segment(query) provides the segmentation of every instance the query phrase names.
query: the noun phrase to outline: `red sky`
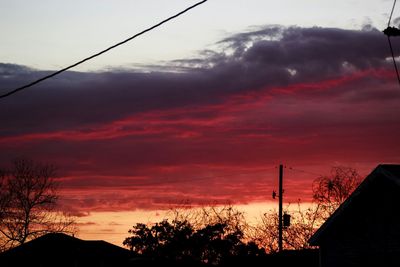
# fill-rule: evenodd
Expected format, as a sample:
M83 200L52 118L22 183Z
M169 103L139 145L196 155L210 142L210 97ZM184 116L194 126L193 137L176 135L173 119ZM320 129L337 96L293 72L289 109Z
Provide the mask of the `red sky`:
M62 208L83 216L91 212L157 210L187 200L195 204L230 201L239 204L270 201L271 190L276 188L277 164L285 163L287 201L309 200L312 180L320 174L328 174L332 166L343 165L357 168L363 176L380 163L399 163L400 133L400 88L397 84L385 37L374 28L360 31L322 28L289 28L274 26L232 36L219 43L221 49L217 51L202 51L197 58L178 60L159 66L147 66L146 71L113 69L96 73L70 72L3 100L0 106L0 159L4 164L21 155L58 166L58 173L62 186ZM0 90L4 91L47 73L19 65L0 63Z

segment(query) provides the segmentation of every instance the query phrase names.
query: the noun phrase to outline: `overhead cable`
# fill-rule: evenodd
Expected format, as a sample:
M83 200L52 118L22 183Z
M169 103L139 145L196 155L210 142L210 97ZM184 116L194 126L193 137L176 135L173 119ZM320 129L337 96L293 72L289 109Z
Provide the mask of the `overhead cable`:
M388 23L388 27L390 27L390 25L392 17L395 7L397 0L394 0L393 6L389 17Z
M400 86L400 77L393 49L392 45L391 40L390 38L396 36L400 36L400 31L398 28L390 26L393 14L396 4L397 0L394 0L394 1L391 12L389 18L387 27L383 32L387 37L390 50L393 61L394 67L396 72L397 78L399 84Z
M208 1L209 0L203 0L168 18L142 31L122 41L103 50L78 62L71 65L55 72L39 79L30 83L15 89L11 90L8 92L1 95L0 94L0 98L4 98L23 90L33 86L57 75L81 64L92 59L101 55L113 49L134 39L160 26L165 23L178 17L192 9Z

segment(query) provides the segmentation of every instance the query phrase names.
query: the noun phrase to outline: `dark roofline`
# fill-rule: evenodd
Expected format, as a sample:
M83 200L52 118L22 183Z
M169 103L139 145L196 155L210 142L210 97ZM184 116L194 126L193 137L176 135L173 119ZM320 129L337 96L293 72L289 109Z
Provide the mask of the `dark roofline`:
M11 254L31 247L41 243L41 242L45 242L50 239L58 238L59 239L63 239L64 241L73 242L82 242L84 241L80 239L65 233L59 232L56 232L52 233L48 233L30 240L26 242L15 247L13 247L0 253L0 257L7 254Z
M309 244L313 246L319 246L320 241L327 229L329 229L336 220L343 212L349 206L354 202L354 200L369 184L379 176L382 176L394 182L398 186L400 186L400 177L393 174L390 170L395 167L400 168L400 165L394 164L380 164L375 168L353 192L339 207L322 225L313 235L308 241Z
M122 247L116 245L103 240L85 240L63 233L59 232L57 233L48 233L44 235L34 239L30 240L27 242L18 246L5 251L0 254L2 256L10 254L17 253L26 249L37 246L39 244L55 241L58 242L64 242L73 243L81 247L89 245L96 246L102 246L103 248L107 247L109 249L113 249L114 251L118 251L126 253L131 253L131 251Z

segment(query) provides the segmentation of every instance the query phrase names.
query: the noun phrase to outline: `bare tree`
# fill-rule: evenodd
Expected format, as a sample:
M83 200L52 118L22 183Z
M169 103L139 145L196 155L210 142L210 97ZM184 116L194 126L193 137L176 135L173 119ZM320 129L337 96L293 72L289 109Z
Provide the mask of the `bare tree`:
M278 214L276 210L270 210L262 215L261 216L259 223L253 227L249 228L249 234L250 239L254 241L258 246L263 248L269 253L273 253L278 252L278 233L277 231L279 222L278 221Z
M322 176L314 180L313 185L313 201L317 204L322 217L326 219L345 201L359 184L360 184L361 178L356 169L341 166L339 167L333 167L330 176Z
M315 231L323 222L319 216L316 205L311 205L305 208L299 201L296 209L289 209L287 205L285 213L290 213L291 217L291 226L283 228L283 249L307 249L312 247L308 243L309 239ZM267 252L272 253L278 252L279 248L278 243L278 234L279 216L277 210L271 210L262 215L257 225L252 228L251 237L260 247L264 247Z
M194 207L187 201L180 205L171 207L169 211L169 216L173 218L173 221L187 221L196 229L202 228L208 225L221 224L225 224L229 230L235 231L237 230L246 233L246 229L249 228L245 218L245 214L239 210L229 203L227 203L224 205L213 204L205 205Z
M67 232L73 229L73 222L72 218L56 210L56 202L58 198L57 192L58 184L54 181L55 173L55 167L49 164L43 164L35 163L30 159L20 158L13 161L13 165L11 169L1 171L0 194L0 203L1 207L0 222L0 249L7 249L22 244L31 239L50 232Z

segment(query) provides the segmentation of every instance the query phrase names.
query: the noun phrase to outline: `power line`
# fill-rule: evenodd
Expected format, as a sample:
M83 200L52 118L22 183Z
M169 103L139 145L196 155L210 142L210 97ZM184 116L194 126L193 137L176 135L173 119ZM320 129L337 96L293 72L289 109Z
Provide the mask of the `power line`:
M393 61L394 67L396 72L397 78L399 84L400 86L400 77L397 65L395 58L393 49L390 37L393 36L399 36L400 34L399 29L398 29L394 27L390 27L392 17L396 4L397 0L394 0L394 1L389 18L387 28L383 31L386 36L387 34L388 42L391 54Z
M44 77L25 85L18 88L12 90L4 94L0 95L0 98L4 98L16 93L22 90L26 89L55 76L59 74L77 66L85 62L101 55L113 49L134 39L160 26L163 24L180 16L192 9L208 1L209 0L203 0L170 17L148 28L126 39L99 52L80 61L62 69Z
M400 86L400 76L397 65L394 54L393 48L391 42L390 36L387 36L390 50L394 66L396 72L397 78L399 84Z
M394 0L393 6L389 17L388 23L388 27L390 27L391 19L395 8L396 2L398 0Z
M290 170L300 172L309 174L321 177L325 175L323 175L315 172L312 172L296 168L290 167L287 168Z

